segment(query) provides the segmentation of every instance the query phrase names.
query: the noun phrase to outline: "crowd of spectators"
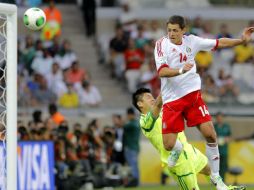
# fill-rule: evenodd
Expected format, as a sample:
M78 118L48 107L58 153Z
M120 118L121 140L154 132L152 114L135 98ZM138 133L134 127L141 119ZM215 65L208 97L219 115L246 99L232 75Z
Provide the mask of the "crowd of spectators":
M127 88L130 93L134 92L137 87L144 86L150 88L154 95L158 94L160 90L160 82L158 78L153 55L154 46L156 41L166 34L165 27L161 27L160 23L154 20L150 21L142 20L138 20L135 15L135 11L131 10L127 3L122 3L122 11L116 22L115 33L107 40L108 48L101 46L99 53L101 56L101 60L108 64L111 71L111 77L123 80ZM252 96L254 92L254 80L253 76L254 68L254 42L248 44L240 45L231 49L218 50L214 52L199 52L196 57L197 71L200 75L202 79L202 93L206 102L211 103L226 102L254 103L250 97L247 102L245 97L243 102L242 94ZM213 39L225 37L230 38L239 36L231 34L227 24L222 23L217 34L213 33L214 29L212 23L206 21L197 16L194 20L187 20L189 26L186 35L193 34L205 38L211 38ZM249 20L249 26L253 26L254 22ZM247 72L242 75L238 73Z
M23 121L18 121L18 140L23 141L54 141L55 166L56 172L56 185L58 189L77 189L89 183L98 188L108 186L135 186L139 185L139 176L137 159L139 150L139 143L140 129L133 108L129 108L126 113L126 117L121 115L116 114L112 115L112 126L103 126L98 119L93 119L85 125L77 122L71 125L68 121L67 117L60 112L55 104L50 104L48 108L48 114L44 113L40 110L35 110L32 115L32 119L27 124Z
M69 40L64 40L61 45L57 36L54 40L45 42L45 41L38 40L34 41L33 37L27 35L23 48L20 42L18 49L18 65L19 69L18 82L18 100L19 106L34 106L47 105L53 102L58 103L61 107L68 108L76 108L80 106L90 106L95 107L99 106L102 98L98 89L91 82L90 74L85 69L81 67L75 52L71 48L71 44Z
M82 62L82 67L75 52L72 49L70 40L67 39L61 40L61 36L62 16L60 11L58 10L53 1L49 1L49 6L45 7L45 11L47 19L46 25L42 31L40 37L36 37L29 35L24 38L20 38L18 45L18 104L22 107L28 106L29 107L47 105L50 103L56 103L60 106L66 108L76 108L81 106L98 107L102 99L101 95L97 87L92 84L90 73L84 68L84 64Z

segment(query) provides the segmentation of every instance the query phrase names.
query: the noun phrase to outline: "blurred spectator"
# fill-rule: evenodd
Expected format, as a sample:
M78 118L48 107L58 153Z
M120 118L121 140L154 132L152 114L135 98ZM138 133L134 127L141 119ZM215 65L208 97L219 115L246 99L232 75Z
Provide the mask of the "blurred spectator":
M96 33L96 1L94 0L83 0L83 4L82 6L84 22L85 22L86 32L87 37L94 36Z
M245 44L239 45L234 48L235 56L233 62L234 63L244 63L251 62L253 60L254 54L254 47L249 43L247 44Z
M53 57L59 53L60 49L60 44L59 40L60 40L59 36L54 36L54 37L51 42L50 40L47 45L49 51Z
M68 81L66 82L73 84L79 82L79 83L84 80L88 80L88 77L85 70L81 68L80 67L79 63L78 61L74 61L71 66L69 70L67 71L66 76Z
M64 40L61 48L59 52L55 57L55 61L58 63L59 63L60 68L64 70L68 69L72 64L73 62L77 60L77 59L76 55L71 48L71 44L70 41L66 40Z
M40 139L40 134L39 130L35 129L31 129L30 132L30 140L39 141Z
M94 160L94 156L95 152L93 144L93 136L92 131L90 127L87 127L86 131L82 134L79 141L78 154L79 158L83 160L89 159L90 161ZM77 134L77 131L76 132Z
M150 57L149 60L148 65L147 63L146 68L143 69L140 79L140 85L145 88L147 88L151 90L152 94L157 95L159 95L158 94L160 90L160 81L158 77L158 74L156 68L154 57Z
M46 21L47 19L46 25L43 27L42 32L42 39L49 40L53 39L55 36L59 36L61 33L62 18L62 14L61 14L60 10L55 7L54 0L50 0L49 2L49 6L43 10L46 16Z
M199 37L213 39L216 37L211 33L212 31L212 29L213 27L211 22L206 21L206 22L203 23L202 27L203 33L199 35L201 36Z
M150 57L153 57L154 55L155 40L149 40L147 44L145 44L143 48L144 54L144 62L149 62Z
M99 91L96 86L95 86L91 84L87 81L83 81L82 84L82 88L78 90L78 92L81 106L82 105L87 105L92 107L96 107L99 106L102 100L101 95Z
M49 130L53 130L57 127L56 123L51 119L53 118L48 118L43 122L46 124L44 124L47 129Z
M20 106L24 106L24 107L28 106L32 106L36 104L35 100L32 96L31 92L28 86L28 82L23 73L22 73L17 76L18 80L17 79L18 85L17 83L18 87L18 105Z
M39 79L40 81L42 76L36 73L32 76L32 79L27 81L27 86L28 88L31 92L32 95L39 87Z
M80 163L82 167L83 172L84 172L87 179L88 180L92 180L93 176L92 175L92 171L90 162L88 158L89 154L88 147L87 148L88 143L87 140L87 135L83 133L82 127L80 123L75 123L73 126L73 133L75 136L77 143L76 145L77 153L79 160ZM86 143L85 145L84 142L81 141L85 139L81 139L84 138L85 135Z
M78 146L77 139L74 133L71 131L67 121L63 121L58 128L60 130L62 127L63 131L63 137L66 141L66 156L67 160L71 166L70 168L73 173L78 164L78 159L77 150Z
M231 33L229 32L228 25L224 23L223 22L220 26L220 30L219 35L218 33L216 38L218 39L221 38L232 38L233 37Z
M231 63L233 58L234 58L234 52L232 48L226 48L222 49L218 49L217 51L220 55L220 58L226 62L224 64L230 65L228 64ZM229 32L228 25L224 23L223 22L220 26L219 32L216 37L217 39L222 38L231 38L234 36Z
M46 79L41 75L38 74L38 78L37 83L38 87L34 90L32 94L35 99L39 105L42 104L46 104L46 105L53 102L56 102L57 97L56 96L52 91L48 88Z
M81 137L83 132L82 129L82 125L79 123L75 123L73 126L73 132L77 139L77 142Z
M45 75L47 81L48 87L57 97L59 97L63 94L67 92L67 87L65 83L64 83L62 70L59 67L58 62L57 64L56 62L52 64L51 71Z
M101 6L104 7L112 7L116 5L117 1L118 0L101 0Z
M47 128L44 126L39 129L40 136L40 140L44 141L48 141L51 140L51 131Z
M34 122L35 124L39 123L42 123L42 114L41 110L35 110L32 115L33 120L31 121Z
M59 125L63 122L65 121L65 117L59 112L58 111L57 105L52 103L53 104L49 104L48 109L50 116L50 117L54 122L55 124Z
M137 85L139 81L140 73L140 68L143 63L144 57L144 56L143 52L135 47L135 43L133 39L130 38L128 42L128 48L124 53L126 65L126 70L125 75L127 82L129 92L134 92L136 89Z
M211 75L209 75L203 80L204 82L204 84L202 88L202 98L203 98L205 102L210 103L215 103L219 101L219 89L216 85L214 80Z
M203 24L202 18L199 16L195 18L193 22L193 24L190 29L190 33L195 35L199 36L203 34L202 24Z
M44 51L37 51L36 56L33 61L31 67L33 70L33 71L37 73L45 76L47 74L51 71L51 68L54 62L54 61L50 53L47 49L42 50Z
M220 112L216 114L216 121L214 126L218 137L218 144L220 156L220 175L222 178L224 182L225 180L225 175L228 169L228 145L230 141L231 135L231 129L230 125L224 122L224 115Z
M94 141L100 150L103 146L103 140L101 138L102 133L100 123L99 125L99 120L97 119L93 119L88 125L87 131L91 132L92 137ZM96 154L97 159L104 160L103 155L100 155L100 151L99 150ZM92 131L89 131L90 130Z
M220 96L225 97L228 95L230 95L234 97L235 99L239 94L239 89L234 83L234 81L231 75L226 75L224 70L222 69L220 69L218 75L217 84L220 89Z
M40 40L36 40L35 45L36 54L38 52L42 52L43 53L44 48L43 50L44 47L43 42Z
M59 102L59 106L63 107L64 108L77 108L79 104L79 100L78 95L75 91L74 92L73 85L69 83L67 85L67 92L65 93L61 96L60 95Z
M18 126L18 141L26 141L31 139L29 138L31 138L29 133L26 127L22 125L20 126Z
M133 38L135 42L135 47L139 49L143 50L144 47L148 42L149 35L145 28L143 24L139 24L137 28L137 31L132 32L131 34L131 38Z
M23 51L21 45L21 40L18 39L17 48L17 58L18 68L18 72L23 71L24 67L25 67L23 59Z
M55 144L55 151L56 167L58 172L58 176L61 180L66 179L69 175L73 174L75 167L76 169L77 161L77 156L75 153L76 150L71 141L70 137L68 137L69 133L69 128L68 123L64 122L62 122L58 127L54 135L56 135L54 140ZM63 189L65 189L61 187L61 184L57 184L59 188Z
M41 5L42 1L43 0L27 0L27 3L29 7L37 7Z
M211 65L213 61L213 56L211 52L205 51L202 51L198 52L195 58L195 60L197 64L197 68L198 70L202 70L207 71Z
M161 36L166 35L166 31L162 30L159 26L159 25L158 21L154 20L152 22L151 20L150 26L150 30L148 31L149 33L149 38L153 40L159 40L157 39L161 38Z
M104 150L106 154L106 163L110 164L112 160L113 151L115 139L115 130L111 127L107 126L106 125L103 129L102 139L104 143Z
M133 11L131 11L129 6L127 2L123 2L122 5L122 11L118 19L118 21L123 27L124 31L129 33L130 34L135 31L136 31L136 27L137 21L136 17Z
M127 48L128 44L128 38L124 33L122 26L118 25L116 28L115 35L110 41L110 45L109 43L110 49L110 62L112 65L111 76L114 77L116 76L119 79L121 79L123 75L125 67L124 52Z
M126 124L124 124L124 133L123 137L124 149L125 158L129 166L130 166L133 179L131 180L127 186L138 186L139 184L139 176L138 161L139 147L140 133L140 129L138 120L136 118L135 113L133 108L128 108L127 111L127 118L128 120Z
M36 51L34 47L34 42L32 36L26 36L25 47L25 49L23 51L22 59L24 63L25 67L31 75L32 72L31 65L34 58L36 54Z
M124 129L123 128L123 123L122 116L118 114L114 114L112 117L113 124L113 128L115 131L115 139L113 151L112 157L112 161L117 163L124 164L125 162L124 155L123 138Z

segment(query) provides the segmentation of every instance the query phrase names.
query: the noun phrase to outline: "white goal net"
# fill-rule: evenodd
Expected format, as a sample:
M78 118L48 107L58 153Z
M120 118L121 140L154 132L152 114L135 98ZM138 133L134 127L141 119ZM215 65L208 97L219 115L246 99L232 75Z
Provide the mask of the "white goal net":
M17 123L17 9L15 5L0 3L0 190L17 190Z
M4 14L0 14L0 138L1 142L0 147L0 189L2 190L6 189L6 140L5 136L6 128L6 56L6 47L7 49L6 38L7 38L6 33L7 18Z

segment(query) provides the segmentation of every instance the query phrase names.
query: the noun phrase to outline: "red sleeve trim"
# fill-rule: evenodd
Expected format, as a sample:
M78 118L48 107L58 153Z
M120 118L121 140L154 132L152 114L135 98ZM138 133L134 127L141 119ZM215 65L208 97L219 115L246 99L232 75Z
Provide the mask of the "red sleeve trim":
M158 70L158 74L162 68L168 67L168 68L170 67L166 64L162 64L159 68Z
M216 43L212 50L212 51L216 51L218 47L219 43L219 41L220 40L216 39Z
M163 40L165 37L163 37L157 41L157 54L159 57L163 56L162 47L161 45Z

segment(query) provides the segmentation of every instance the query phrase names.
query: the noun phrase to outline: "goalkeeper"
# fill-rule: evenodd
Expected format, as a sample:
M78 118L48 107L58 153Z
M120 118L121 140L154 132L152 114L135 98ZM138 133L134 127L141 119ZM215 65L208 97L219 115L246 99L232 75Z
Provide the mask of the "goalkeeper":
M166 150L163 146L162 135L162 120L160 115L161 111L162 101L161 96L158 96L156 101L150 92L150 90L145 88L140 88L134 93L132 98L133 104L141 113L140 122L140 126L144 135L146 136L159 153L161 158L162 164L166 168L168 164L168 157L171 152ZM184 146L184 150L181 154L175 166L171 168L168 167L169 172L171 176L175 179L182 190L199 190L197 179L197 173L201 173L207 176L210 176L210 169L208 165L208 161L206 157L197 149L188 143L184 133L182 132L178 134L178 138ZM244 190L246 187L228 186L227 189L240 190ZM217 190L222 190L219 185L217 186L218 183L223 183L221 179L220 181L212 181L215 186Z

